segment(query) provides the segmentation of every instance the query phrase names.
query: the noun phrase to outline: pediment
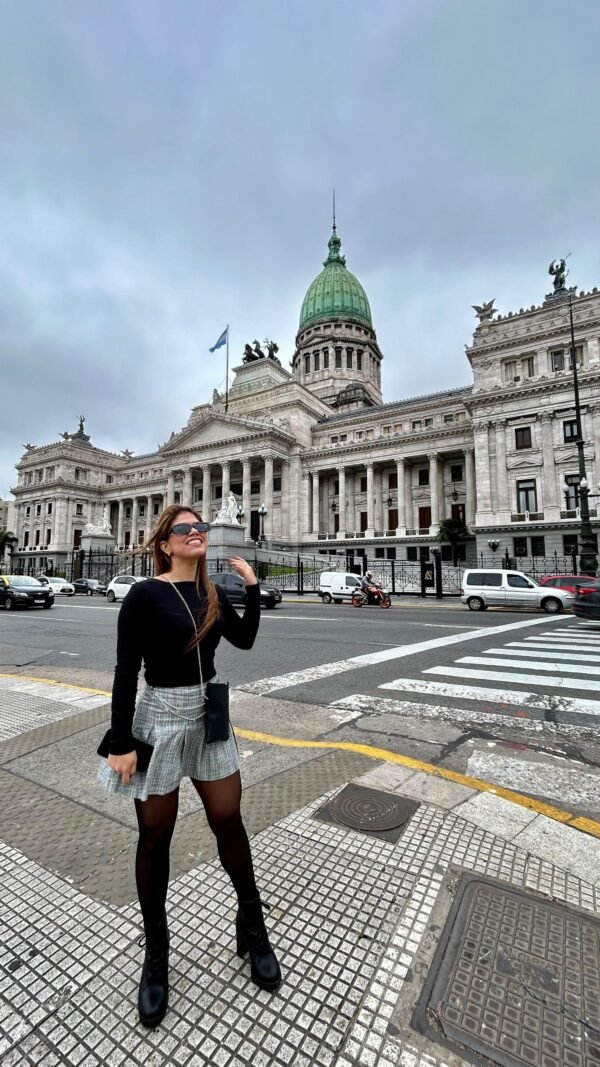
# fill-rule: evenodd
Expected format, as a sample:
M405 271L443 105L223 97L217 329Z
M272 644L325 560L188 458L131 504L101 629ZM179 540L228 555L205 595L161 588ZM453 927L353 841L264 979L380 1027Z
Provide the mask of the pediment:
M199 448L253 438L258 434L283 438L287 441L294 440L289 428L272 419L257 419L243 418L222 412L218 413L207 413L169 440L162 448L163 455L184 449Z
M508 470L523 470L530 469L534 467L541 467L543 464L543 457L541 453L537 452L526 456L508 456L506 465Z

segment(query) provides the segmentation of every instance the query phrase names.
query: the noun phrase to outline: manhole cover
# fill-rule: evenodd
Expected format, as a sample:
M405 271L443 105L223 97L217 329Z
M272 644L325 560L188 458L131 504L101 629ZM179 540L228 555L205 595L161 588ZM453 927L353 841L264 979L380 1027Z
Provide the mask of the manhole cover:
M416 1029L453 1049L457 1047L507 1067L526 1064L535 1067L597 1067L600 1062L600 920L489 879L464 875L412 1020Z
M325 821L341 825L392 841L397 840L409 819L418 807L417 803L392 794L351 784L343 789L317 812L315 817Z

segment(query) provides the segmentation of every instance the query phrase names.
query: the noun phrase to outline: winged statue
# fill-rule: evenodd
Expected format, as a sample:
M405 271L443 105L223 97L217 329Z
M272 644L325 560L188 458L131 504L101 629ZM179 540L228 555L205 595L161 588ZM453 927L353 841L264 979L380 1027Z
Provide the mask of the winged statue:
M566 269L566 260L563 258L557 261L552 261L549 266L548 272L554 279L553 284L554 292L559 292L565 289Z
M478 305L471 305L476 314L480 323L490 322L496 311L493 306L495 302L495 298L480 306Z

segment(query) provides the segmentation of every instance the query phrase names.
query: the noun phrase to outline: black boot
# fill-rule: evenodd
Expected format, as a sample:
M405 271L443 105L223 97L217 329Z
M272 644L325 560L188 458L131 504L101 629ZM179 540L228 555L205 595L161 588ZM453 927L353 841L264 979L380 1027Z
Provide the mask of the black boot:
M270 943L264 921L262 907L270 907L257 897L249 901L240 901L236 920L237 954L242 959L249 951L251 966L251 976L254 983L266 991L274 991L278 989L282 980L279 964Z
M169 936L165 915L160 921L152 923L144 923L145 935L145 958L142 971L138 995L138 1008L140 1020L144 1026L151 1028L158 1026L164 1017L168 1007L168 968Z

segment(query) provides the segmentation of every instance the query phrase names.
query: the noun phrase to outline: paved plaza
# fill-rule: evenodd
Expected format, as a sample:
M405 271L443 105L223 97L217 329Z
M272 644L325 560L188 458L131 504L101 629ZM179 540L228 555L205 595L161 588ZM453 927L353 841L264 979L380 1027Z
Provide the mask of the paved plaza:
M250 730L260 696L236 692L232 707L242 755L244 806L263 898L270 903L269 924L285 975L281 990L272 996L250 984L248 966L234 954L235 900L195 797L185 788L175 840L168 905L172 935L172 988L169 1013L158 1031L146 1032L137 1021L136 996L143 948L132 873L136 835L130 805L108 796L95 784L95 746L110 712L105 693L4 674L0 679L3 714L0 747L0 867L2 943L0 990L0 1060L4 1067L174 1065L389 1067L464 1063L481 1053L500 1063L597 1064L598 917L600 913L600 826L588 819L588 833L542 813L524 797L510 801L483 788L409 766L381 750L377 758L348 743L289 745L300 736L286 700L276 702L282 729L278 744ZM365 832L328 820L327 804L352 783L369 789L370 805L353 798L349 808L376 828L380 815L398 804L407 820L393 831ZM466 942L460 931L465 907L469 912ZM574 989L573 971L578 972L583 988Z

